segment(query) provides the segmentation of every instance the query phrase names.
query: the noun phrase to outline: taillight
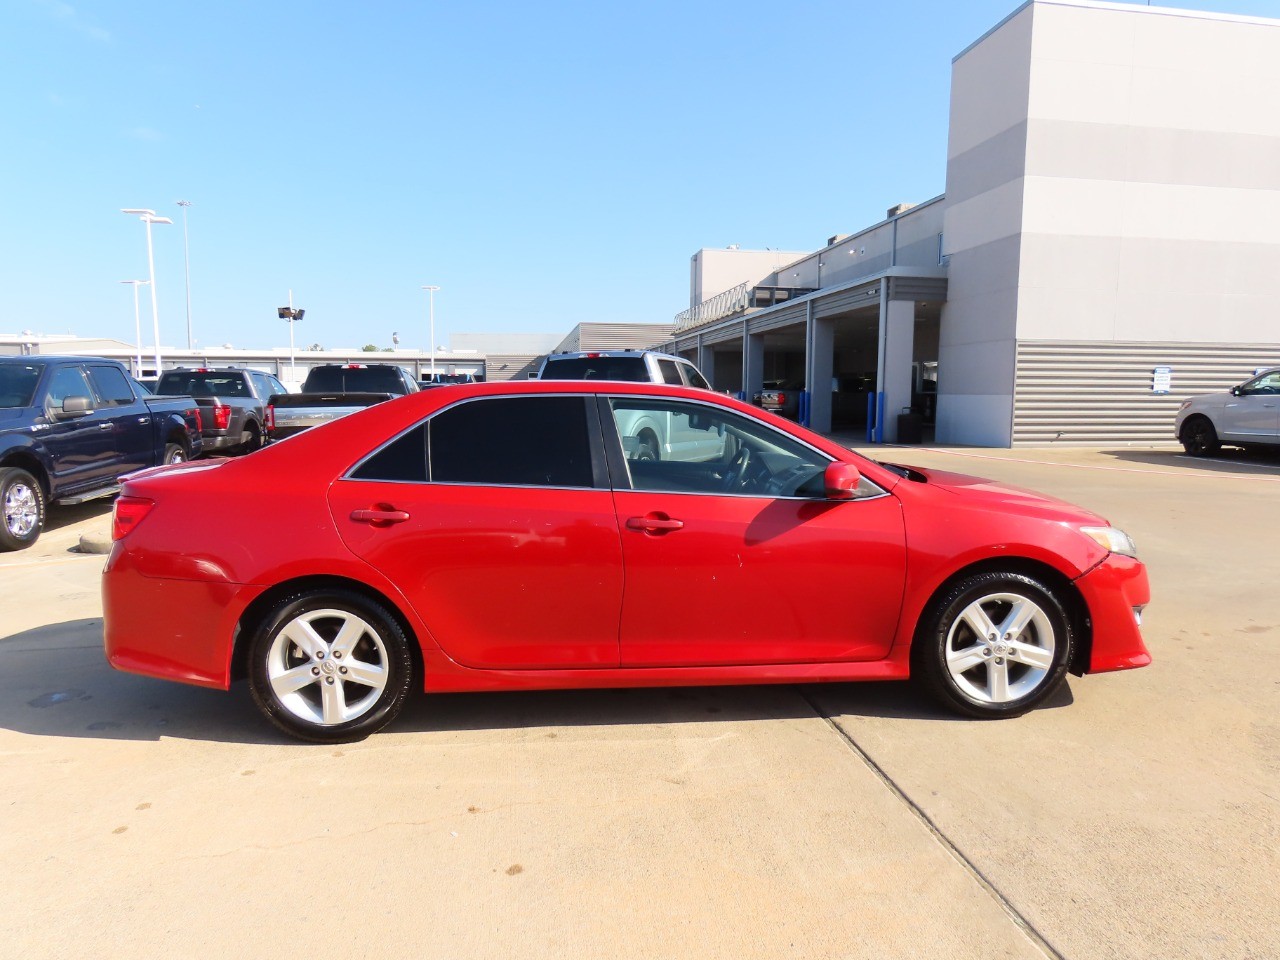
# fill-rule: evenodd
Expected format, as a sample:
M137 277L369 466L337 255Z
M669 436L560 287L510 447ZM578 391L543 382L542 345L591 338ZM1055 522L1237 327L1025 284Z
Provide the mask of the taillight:
M786 402L786 397L785 393L779 393L776 395L777 399L776 402L780 405L784 405Z
M116 499L113 513L112 536L113 541L121 540L126 536L141 522L154 506L154 502L150 500L131 496L121 496Z
M202 416L199 408L197 407L192 410L194 417L196 432L203 432L203 425Z
M221 404L216 404L213 408L214 422L215 428L219 430L224 430L228 428L231 416L231 407Z
M264 418L266 429L271 432L275 427L275 422L274 405L267 405Z

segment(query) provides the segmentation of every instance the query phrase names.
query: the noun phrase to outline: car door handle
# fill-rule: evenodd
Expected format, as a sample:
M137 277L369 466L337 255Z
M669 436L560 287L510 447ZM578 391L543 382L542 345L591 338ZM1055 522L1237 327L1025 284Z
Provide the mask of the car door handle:
M650 533L663 533L684 528L684 522L677 519L671 519L666 514L655 513L642 517L631 517L626 522L627 528Z
M376 524L391 524L405 522L411 518L408 512L387 508L376 508L372 509L356 509L351 514L352 521Z
M110 430L114 428L114 424L111 422L103 422L99 423L99 430Z

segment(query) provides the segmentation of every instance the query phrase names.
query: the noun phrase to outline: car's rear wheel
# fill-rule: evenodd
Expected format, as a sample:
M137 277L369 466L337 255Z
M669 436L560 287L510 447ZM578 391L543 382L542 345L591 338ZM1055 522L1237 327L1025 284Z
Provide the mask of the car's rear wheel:
M187 461L188 457L185 447L181 444L177 443L169 443L165 446L162 463L167 464L173 464Z
M1060 599L1049 586L1029 576L1012 572L987 572L964 577L935 599L923 616L913 651L913 672L931 694L952 710L978 719L1020 716L1049 697L1063 682L1070 660L1074 640L1071 622Z
M1197 415L1189 418L1183 424L1180 439L1185 451L1192 456L1209 456L1217 453L1221 447L1221 442L1211 421L1206 417Z
M40 535L45 521L45 502L43 492L38 480L26 470L15 467L0 469L0 550L9 551L24 549L34 544Z
M263 442L261 430L255 422L250 421L242 435L242 440L238 452L245 454L252 453L261 447Z
M250 687L255 702L270 721L290 735L313 742L335 743L361 740L391 722L405 704L412 678L412 663L408 639L393 617L379 604L351 591L337 589L313 591L284 598L266 617L250 642Z

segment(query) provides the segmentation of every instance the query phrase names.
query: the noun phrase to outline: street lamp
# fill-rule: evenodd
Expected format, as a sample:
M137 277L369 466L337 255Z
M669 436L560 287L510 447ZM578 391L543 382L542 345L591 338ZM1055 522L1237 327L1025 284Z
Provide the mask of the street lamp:
M141 340L138 285L149 285L148 280L123 280L119 283L132 285L135 311L135 376L140 378L142 374Z
M278 317L285 320L289 323L290 339L290 379L297 381L294 353L294 323L303 319L305 313L305 309L294 309L292 301L292 290L289 290L289 306L278 308Z
M182 207L184 234L184 262L186 289L187 346L189 350L193 349L193 343L190 290L189 249L188 235L187 208L193 204L189 200L177 200L176 204Z
M151 228L152 224L169 224L173 222L170 218L157 216L154 210L138 208L122 208L122 213L138 216L146 226L150 294L152 303L153 325L155 344L155 358L156 376L160 377L161 369L160 338Z
M431 351L430 370L433 380L436 372L435 357L436 350L434 330L434 293L441 288L435 285L424 285L420 288L429 292L429 299L430 349Z

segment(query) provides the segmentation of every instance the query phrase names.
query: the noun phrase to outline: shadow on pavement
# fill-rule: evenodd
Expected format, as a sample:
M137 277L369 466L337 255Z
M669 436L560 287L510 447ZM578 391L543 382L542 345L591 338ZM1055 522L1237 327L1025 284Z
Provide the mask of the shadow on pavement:
M0 640L0 728L30 735L146 741L167 738L250 744L294 743L260 716L243 681L226 692L117 672L108 665L103 654L100 618L49 625ZM440 732L684 723L715 723L850 716L970 723L936 706L907 682L799 684L424 695L413 693L401 716L388 729L397 733ZM1047 706L1066 706L1072 699L1065 685Z
M1157 466L1173 470L1194 470L1217 473L1274 477L1280 474L1280 454L1250 450L1225 449L1213 457L1194 457L1179 451L1133 450L1099 450L1100 455L1112 457L1121 461Z
M71 506L51 506L47 509L44 532L49 533L85 520L110 516L116 497L110 496Z

